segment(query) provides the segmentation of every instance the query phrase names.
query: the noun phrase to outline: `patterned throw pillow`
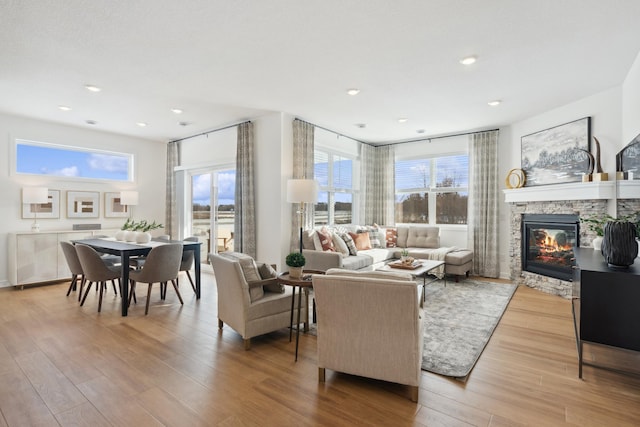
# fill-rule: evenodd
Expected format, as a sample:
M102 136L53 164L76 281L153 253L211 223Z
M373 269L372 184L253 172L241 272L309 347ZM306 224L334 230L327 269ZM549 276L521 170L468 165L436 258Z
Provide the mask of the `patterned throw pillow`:
M385 242L386 240L386 247L393 248L397 247L397 228L393 227L394 228L387 228L386 231Z
M325 227L318 231L318 234L323 251L330 251L335 252L336 250L333 241L332 235L330 231Z
M367 233L368 235L371 248L378 248L382 247L382 241L385 239L377 225L374 224L373 226L361 226L357 228L357 233Z
M346 233L341 233L340 236L342 238L346 245L349 251L349 255L354 255L354 256L358 254L356 246L354 241L350 234L345 232Z

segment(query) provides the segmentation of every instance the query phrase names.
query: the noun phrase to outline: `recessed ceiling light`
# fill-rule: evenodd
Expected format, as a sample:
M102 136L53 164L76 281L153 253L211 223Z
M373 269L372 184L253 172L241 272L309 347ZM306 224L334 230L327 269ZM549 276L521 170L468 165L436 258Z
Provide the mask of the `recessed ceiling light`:
M179 125L184 127L190 125L190 123L185 121L182 121L178 122L178 126Z
M400 123L405 123L409 120L406 118L399 118L398 121Z
M94 125L98 123L94 120L86 120L85 122L90 125Z
M366 128L366 124L364 123L359 123L354 125L357 127L360 128Z
M500 105L502 101L500 100L491 100L493 101L489 101L488 104L490 106L496 106Z
M359 89L353 88L347 90L347 94L353 96L357 95L360 91Z
M59 105L58 108L63 111L70 111L71 109L71 107L63 105Z
M92 92L100 92L101 90L102 89L94 85L86 84L85 87L86 89Z
M425 130L423 129L419 129L415 131L420 134L425 133Z
M136 125L140 127L146 127L147 125L147 123L143 122L137 122Z
M462 58L459 62L464 65L470 65L476 62L477 61L477 57L475 56L467 56L469 57Z
M172 108L171 111L176 114L180 114L183 113L183 110L178 108Z

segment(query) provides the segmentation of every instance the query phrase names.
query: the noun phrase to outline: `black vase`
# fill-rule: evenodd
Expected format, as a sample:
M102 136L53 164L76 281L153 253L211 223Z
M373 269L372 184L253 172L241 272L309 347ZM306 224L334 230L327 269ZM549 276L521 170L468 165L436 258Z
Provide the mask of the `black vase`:
M601 251L606 261L611 267L626 268L633 264L638 254L638 245L636 241L636 228L634 223L622 221L607 222L604 227L604 233Z

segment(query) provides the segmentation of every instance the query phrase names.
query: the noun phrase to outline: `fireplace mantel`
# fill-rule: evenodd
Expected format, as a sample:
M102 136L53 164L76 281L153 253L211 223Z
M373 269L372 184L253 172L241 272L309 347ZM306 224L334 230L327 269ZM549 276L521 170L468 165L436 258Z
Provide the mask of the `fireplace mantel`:
M504 189L505 202L510 203L544 201L575 200L622 199L632 199L640 197L640 180L635 180L631 181L612 181L590 182L581 182L540 186L527 187L515 189Z

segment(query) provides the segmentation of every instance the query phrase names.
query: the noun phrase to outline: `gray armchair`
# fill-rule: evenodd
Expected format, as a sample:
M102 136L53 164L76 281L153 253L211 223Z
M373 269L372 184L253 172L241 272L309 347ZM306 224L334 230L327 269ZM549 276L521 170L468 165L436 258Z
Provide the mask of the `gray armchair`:
M407 385L411 388L411 400L417 401L421 372L423 344L423 324L420 305L419 287L408 273L360 272L332 269L325 275L313 275L313 281L318 323L317 339L319 382L325 382L325 369Z
M213 268L217 287L218 315L218 326L221 330L225 323L243 337L245 350L249 350L251 346L251 338L285 328L290 327L292 304L292 288L279 285L270 268L259 268L254 260L247 255L233 252L226 252L222 254L209 254L209 260ZM300 317L305 318L306 310L302 308ZM297 316L297 309L294 309L294 320Z

